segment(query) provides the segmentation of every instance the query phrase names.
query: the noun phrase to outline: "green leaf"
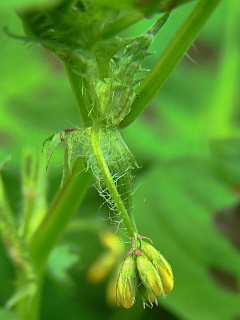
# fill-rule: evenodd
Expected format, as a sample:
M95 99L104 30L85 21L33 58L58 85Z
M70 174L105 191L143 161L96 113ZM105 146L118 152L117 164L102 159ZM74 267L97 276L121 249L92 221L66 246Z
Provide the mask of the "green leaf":
M20 16L24 24L26 34L33 38L38 42L45 46L48 50L56 55L65 63L71 83L78 101L80 110L83 120L88 116L91 119L103 121L112 126L117 126L130 111L132 102L135 96L134 90L134 86L139 83L142 79L138 74L144 71L141 67L142 60L149 54L148 49L157 34L168 18L168 13L161 17L144 33L140 36L132 39L123 39L115 37L115 34L112 35L113 39L104 40L105 26L109 28L117 19L118 13L106 8L104 10L96 5L89 6L88 3L83 3L84 9L74 8L70 5L71 8L62 12L58 7L48 11L26 11L21 13ZM94 16L96 23L91 23ZM67 36L65 32L62 30L69 30ZM79 95L79 89L82 95ZM76 74L74 78L73 72Z
M72 248L68 245L64 244L64 245L57 246L51 253L48 260L48 267L51 274L57 281L64 283L70 283L73 281L70 277L68 272L70 268L72 268L78 261L79 263L79 256L70 249Z
M107 124L113 126L117 126L125 117L131 109L131 105L134 98L135 97L134 86L140 82L139 73L145 71L141 67L142 62L145 57L150 54L148 50L158 32L167 20L169 15L167 14L160 17L149 29L140 36L135 38L123 40L119 38L114 38L114 41L110 47L110 52L100 58L98 58L103 52L103 50L96 50L96 60L104 65L99 66L100 72L105 67L104 81L97 81L96 92L98 97L99 105L103 119L106 119ZM108 43L113 40L109 40L104 43L100 45L108 49ZM112 57L109 53L114 54ZM118 50L122 47L123 50Z
M48 168L51 157L53 153L59 144L63 141L65 134L64 130L59 133L57 134L52 134L44 140L43 145L43 149L45 145L45 144L50 141L50 146L49 144L46 160L46 169Z
M116 16L116 11L109 9L105 10L94 3L85 2L81 2L79 6L72 2L67 1L65 6L63 3L58 6L53 6L47 9L42 8L36 9L22 10L19 15L23 23L26 35L36 41L44 45L51 52L58 56L60 60L67 61L71 61L72 64L78 67L78 72L82 74L86 73L86 70L92 69L92 56L89 49L101 39L101 32L105 24L113 21Z
M225 185L220 185L211 172L212 164L205 161L190 160L186 158L181 161L174 161L161 167L157 166L144 175L144 182L135 194L134 209L137 215L137 221L141 234L152 239L154 244L171 264L175 279L175 286L172 293L163 301L159 298L160 304L176 313L181 318L188 320L210 319L231 320L240 315L239 297L240 269L239 271L240 257L239 252L232 246L228 239L222 236L214 223L214 217L221 209L231 206L238 201ZM223 276L225 281L221 280Z
M216 167L216 172L221 179L232 187L240 187L240 138L230 138L223 140L216 140L211 143L211 149L213 154L215 169Z

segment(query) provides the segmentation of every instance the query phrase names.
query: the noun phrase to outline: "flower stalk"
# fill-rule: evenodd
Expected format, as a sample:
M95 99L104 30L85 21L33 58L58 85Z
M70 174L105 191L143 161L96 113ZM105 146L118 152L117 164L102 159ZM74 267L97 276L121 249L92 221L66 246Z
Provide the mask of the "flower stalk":
M120 195L117 189L116 185L110 172L104 156L102 152L99 137L99 125L97 124L92 128L91 133L93 150L104 181L113 201L122 220L127 230L130 237L135 238L138 233L133 214L130 219L130 217L128 213Z

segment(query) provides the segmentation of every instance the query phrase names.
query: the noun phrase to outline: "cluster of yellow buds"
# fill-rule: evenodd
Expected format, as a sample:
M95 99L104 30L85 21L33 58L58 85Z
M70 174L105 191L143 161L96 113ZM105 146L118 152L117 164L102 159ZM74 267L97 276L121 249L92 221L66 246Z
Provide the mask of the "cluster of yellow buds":
M153 303L157 304L157 298L171 292L174 285L173 273L171 267L164 257L150 244L143 240L144 237L139 236L137 246L134 244L128 253L123 263L117 282L116 298L118 304L126 308L132 307L135 301L136 291L138 290L143 301L144 308L146 305L152 307Z
M98 283L104 279L107 275L111 274L110 280L107 287L107 301L109 305L114 306L119 305L128 308L132 307L135 301L137 290L143 301L143 306L147 306L152 307L154 303L158 304L157 298L171 292L174 285L173 273L170 265L159 251L154 248L151 244L144 240L146 238L138 235L132 241L131 247L126 256L122 265L120 265L124 252L124 243L117 235L106 231L99 234L100 241L107 250L97 260L89 269L87 275L90 282L94 283Z

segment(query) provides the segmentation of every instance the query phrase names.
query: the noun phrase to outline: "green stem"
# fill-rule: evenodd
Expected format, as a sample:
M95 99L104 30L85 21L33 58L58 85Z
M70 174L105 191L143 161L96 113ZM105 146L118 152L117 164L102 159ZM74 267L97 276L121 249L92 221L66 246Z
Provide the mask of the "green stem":
M77 104L80 117L85 127L91 126L92 125L92 121L90 117L89 116L89 111L84 100L83 93L83 87L84 89L83 81L82 77L73 71L73 66L70 64L65 62L64 64L67 74L73 93L76 99Z
M102 176L108 190L115 205L130 236L130 237L135 238L138 232L135 224L130 218L121 198L120 194L119 194L106 162L103 154L101 148L99 137L99 125L97 124L92 127L92 131L91 135L92 139L92 145L95 156L97 160L98 165L101 171Z
M46 176L45 167L42 160L37 162L37 156L30 152L28 152L24 157L23 165L22 170L22 196L23 200L21 220L20 219L19 233L27 242L31 236L35 229L35 227L41 219L43 214L46 210Z
M132 105L132 109L121 123L119 127L126 127L130 125L147 106L161 88L168 77L183 57L189 48L203 26L209 17L220 2L222 0L200 0L194 8L186 20L180 28L159 59L146 77L136 91L136 96Z
M117 20L113 23L105 27L102 32L102 39L108 39L115 36L116 35L120 32L124 30L132 25L137 22L143 19L144 17L145 16L141 13L137 12L132 12Z
M92 175L84 169L84 163L81 158L77 158L74 165L72 174L67 177L46 213L45 217L32 237L29 247L31 256L35 264L37 269L41 271L49 254L54 247L66 228L67 225L81 203L84 197L88 187L92 179Z
M0 174L0 235L2 239L15 270L17 281L16 280L17 287L15 292L6 303L6 307L9 308L16 306L18 313L25 320L37 320L39 312L38 308L35 309L35 305L31 304L31 313L30 310L30 302L31 298L35 299L35 295L27 289L31 288L38 290L36 283L37 276L31 260L30 260L27 246L23 238L19 236L16 225L13 213L9 205L4 186ZM39 296L34 303L34 304L39 302Z
M38 281L36 285L36 289L35 293L31 297L29 296L23 297L25 298L20 299L16 305L16 310L19 316L23 318L20 319L29 320L39 320L40 318L40 306L41 302L42 286L42 278L39 277ZM17 283L19 292L24 289L24 287L26 284L26 280L22 272L17 272Z

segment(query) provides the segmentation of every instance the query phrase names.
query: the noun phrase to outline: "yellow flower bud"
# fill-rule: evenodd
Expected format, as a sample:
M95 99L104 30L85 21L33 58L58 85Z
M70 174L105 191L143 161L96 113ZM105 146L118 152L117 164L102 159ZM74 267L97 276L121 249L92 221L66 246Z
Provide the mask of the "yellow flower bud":
M116 294L117 303L125 308L130 308L134 304L135 300L137 281L136 262L136 261L132 254L130 253L125 259L122 266L119 276L117 281Z
M152 246L152 245L145 241L141 241L141 243L140 248L143 253L147 256L150 261L152 261L158 259L159 255L160 255L159 251L155 249L156 248Z
M159 297L160 295L164 293L162 284L161 279L157 271L151 262L147 257L145 254L138 250L136 250L135 253L136 255L137 267L140 279L141 279L142 283L145 287L151 296L155 296L155 298Z
M165 293L169 293L173 290L174 284L174 280L172 271L171 267L165 258L160 254L160 256L158 260L154 260L153 263L155 267L158 271L161 278L164 290Z
M160 252L155 249L152 245L144 241L141 241L141 249L142 251L148 258L152 263L157 270L160 276L163 285L164 293L169 293L173 290L174 284L173 273L171 267L167 261Z

